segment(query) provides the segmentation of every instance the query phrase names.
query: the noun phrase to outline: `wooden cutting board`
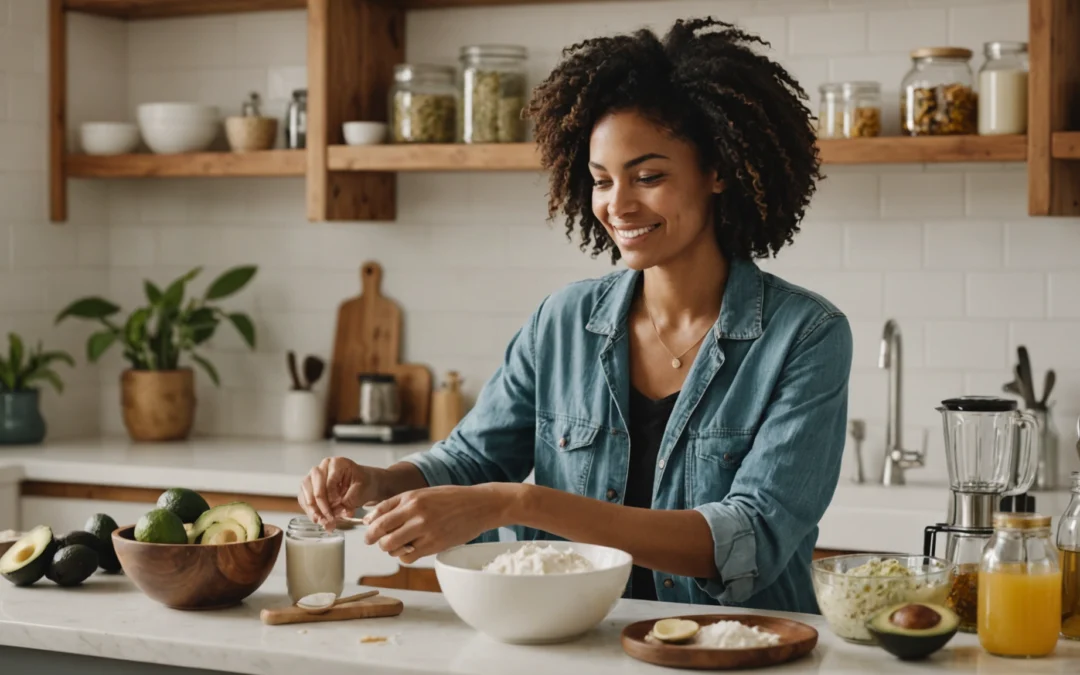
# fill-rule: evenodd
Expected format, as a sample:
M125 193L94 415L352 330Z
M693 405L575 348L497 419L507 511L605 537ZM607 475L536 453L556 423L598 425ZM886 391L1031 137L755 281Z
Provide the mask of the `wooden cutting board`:
M361 294L341 303L338 312L333 354L330 366L327 406L327 433L335 423L352 421L357 417L359 402L359 386L357 378L359 373L389 372L390 367L398 365L401 336L401 311L397 304L381 295L382 269L378 263L369 260L360 268Z
M421 364L403 363L394 366L387 371L394 376L397 383L401 408L400 424L423 427L429 424L432 389L432 374L428 367Z
M358 601L337 605L322 614L312 614L296 606L262 609L259 617L265 625L279 625L301 623L335 621L396 616L403 612L402 600L382 595Z

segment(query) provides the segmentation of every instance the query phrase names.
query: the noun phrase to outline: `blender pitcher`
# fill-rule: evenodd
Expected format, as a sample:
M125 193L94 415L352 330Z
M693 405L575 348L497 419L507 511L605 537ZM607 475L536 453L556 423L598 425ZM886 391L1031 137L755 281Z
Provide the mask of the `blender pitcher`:
M1002 497L1012 496L1028 492L1036 477L1038 454L1032 450L1032 439L1039 429L1035 417L1029 412L1018 410L1015 400L978 396L967 396L944 400L939 408L943 419L945 448L951 491L962 494L994 495L994 504ZM992 523L992 515L976 519L988 526ZM1012 468L1019 467L1019 476Z

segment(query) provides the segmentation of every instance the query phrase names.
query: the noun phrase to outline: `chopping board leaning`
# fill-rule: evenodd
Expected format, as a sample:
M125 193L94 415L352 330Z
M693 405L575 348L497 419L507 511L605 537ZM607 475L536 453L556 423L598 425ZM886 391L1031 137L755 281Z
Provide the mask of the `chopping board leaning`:
M327 432L336 423L344 423L356 418L359 405L359 386L357 378L358 373L385 373L398 364L401 328L401 311L398 305L381 295L382 268L377 262L367 261L360 268L361 294L340 304L338 313L333 355L330 370L327 410Z
M403 612L403 602L396 598L381 595L358 601L337 605L320 614L313 614L299 607L294 606L262 609L259 617L263 623L269 625L279 625L299 623L334 621L397 616Z

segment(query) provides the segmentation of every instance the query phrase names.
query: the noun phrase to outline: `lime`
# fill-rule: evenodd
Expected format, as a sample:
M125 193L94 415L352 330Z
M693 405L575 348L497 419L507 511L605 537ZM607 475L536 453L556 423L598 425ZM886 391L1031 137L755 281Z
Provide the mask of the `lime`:
M145 543L172 544L186 544L188 539L184 524L178 516L171 511L161 508L156 508L143 515L137 523L134 532L136 540Z
M170 511L177 515L183 523L194 523L202 513L210 509L203 497L193 490L182 488L171 488L160 495L156 506Z

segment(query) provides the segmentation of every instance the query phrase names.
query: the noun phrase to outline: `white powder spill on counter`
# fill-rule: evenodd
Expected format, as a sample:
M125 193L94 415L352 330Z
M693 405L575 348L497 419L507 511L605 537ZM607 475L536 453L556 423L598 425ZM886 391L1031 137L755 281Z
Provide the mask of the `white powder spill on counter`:
M715 623L703 626L695 636L693 641L695 646L725 649L738 649L773 646L779 644L781 638L777 634L763 630L755 626L751 627L736 621L720 621Z
M551 545L543 546L530 542L514 551L502 553L481 569L486 572L513 575L533 575L562 574L592 571L594 566L588 559L571 550L561 550Z

